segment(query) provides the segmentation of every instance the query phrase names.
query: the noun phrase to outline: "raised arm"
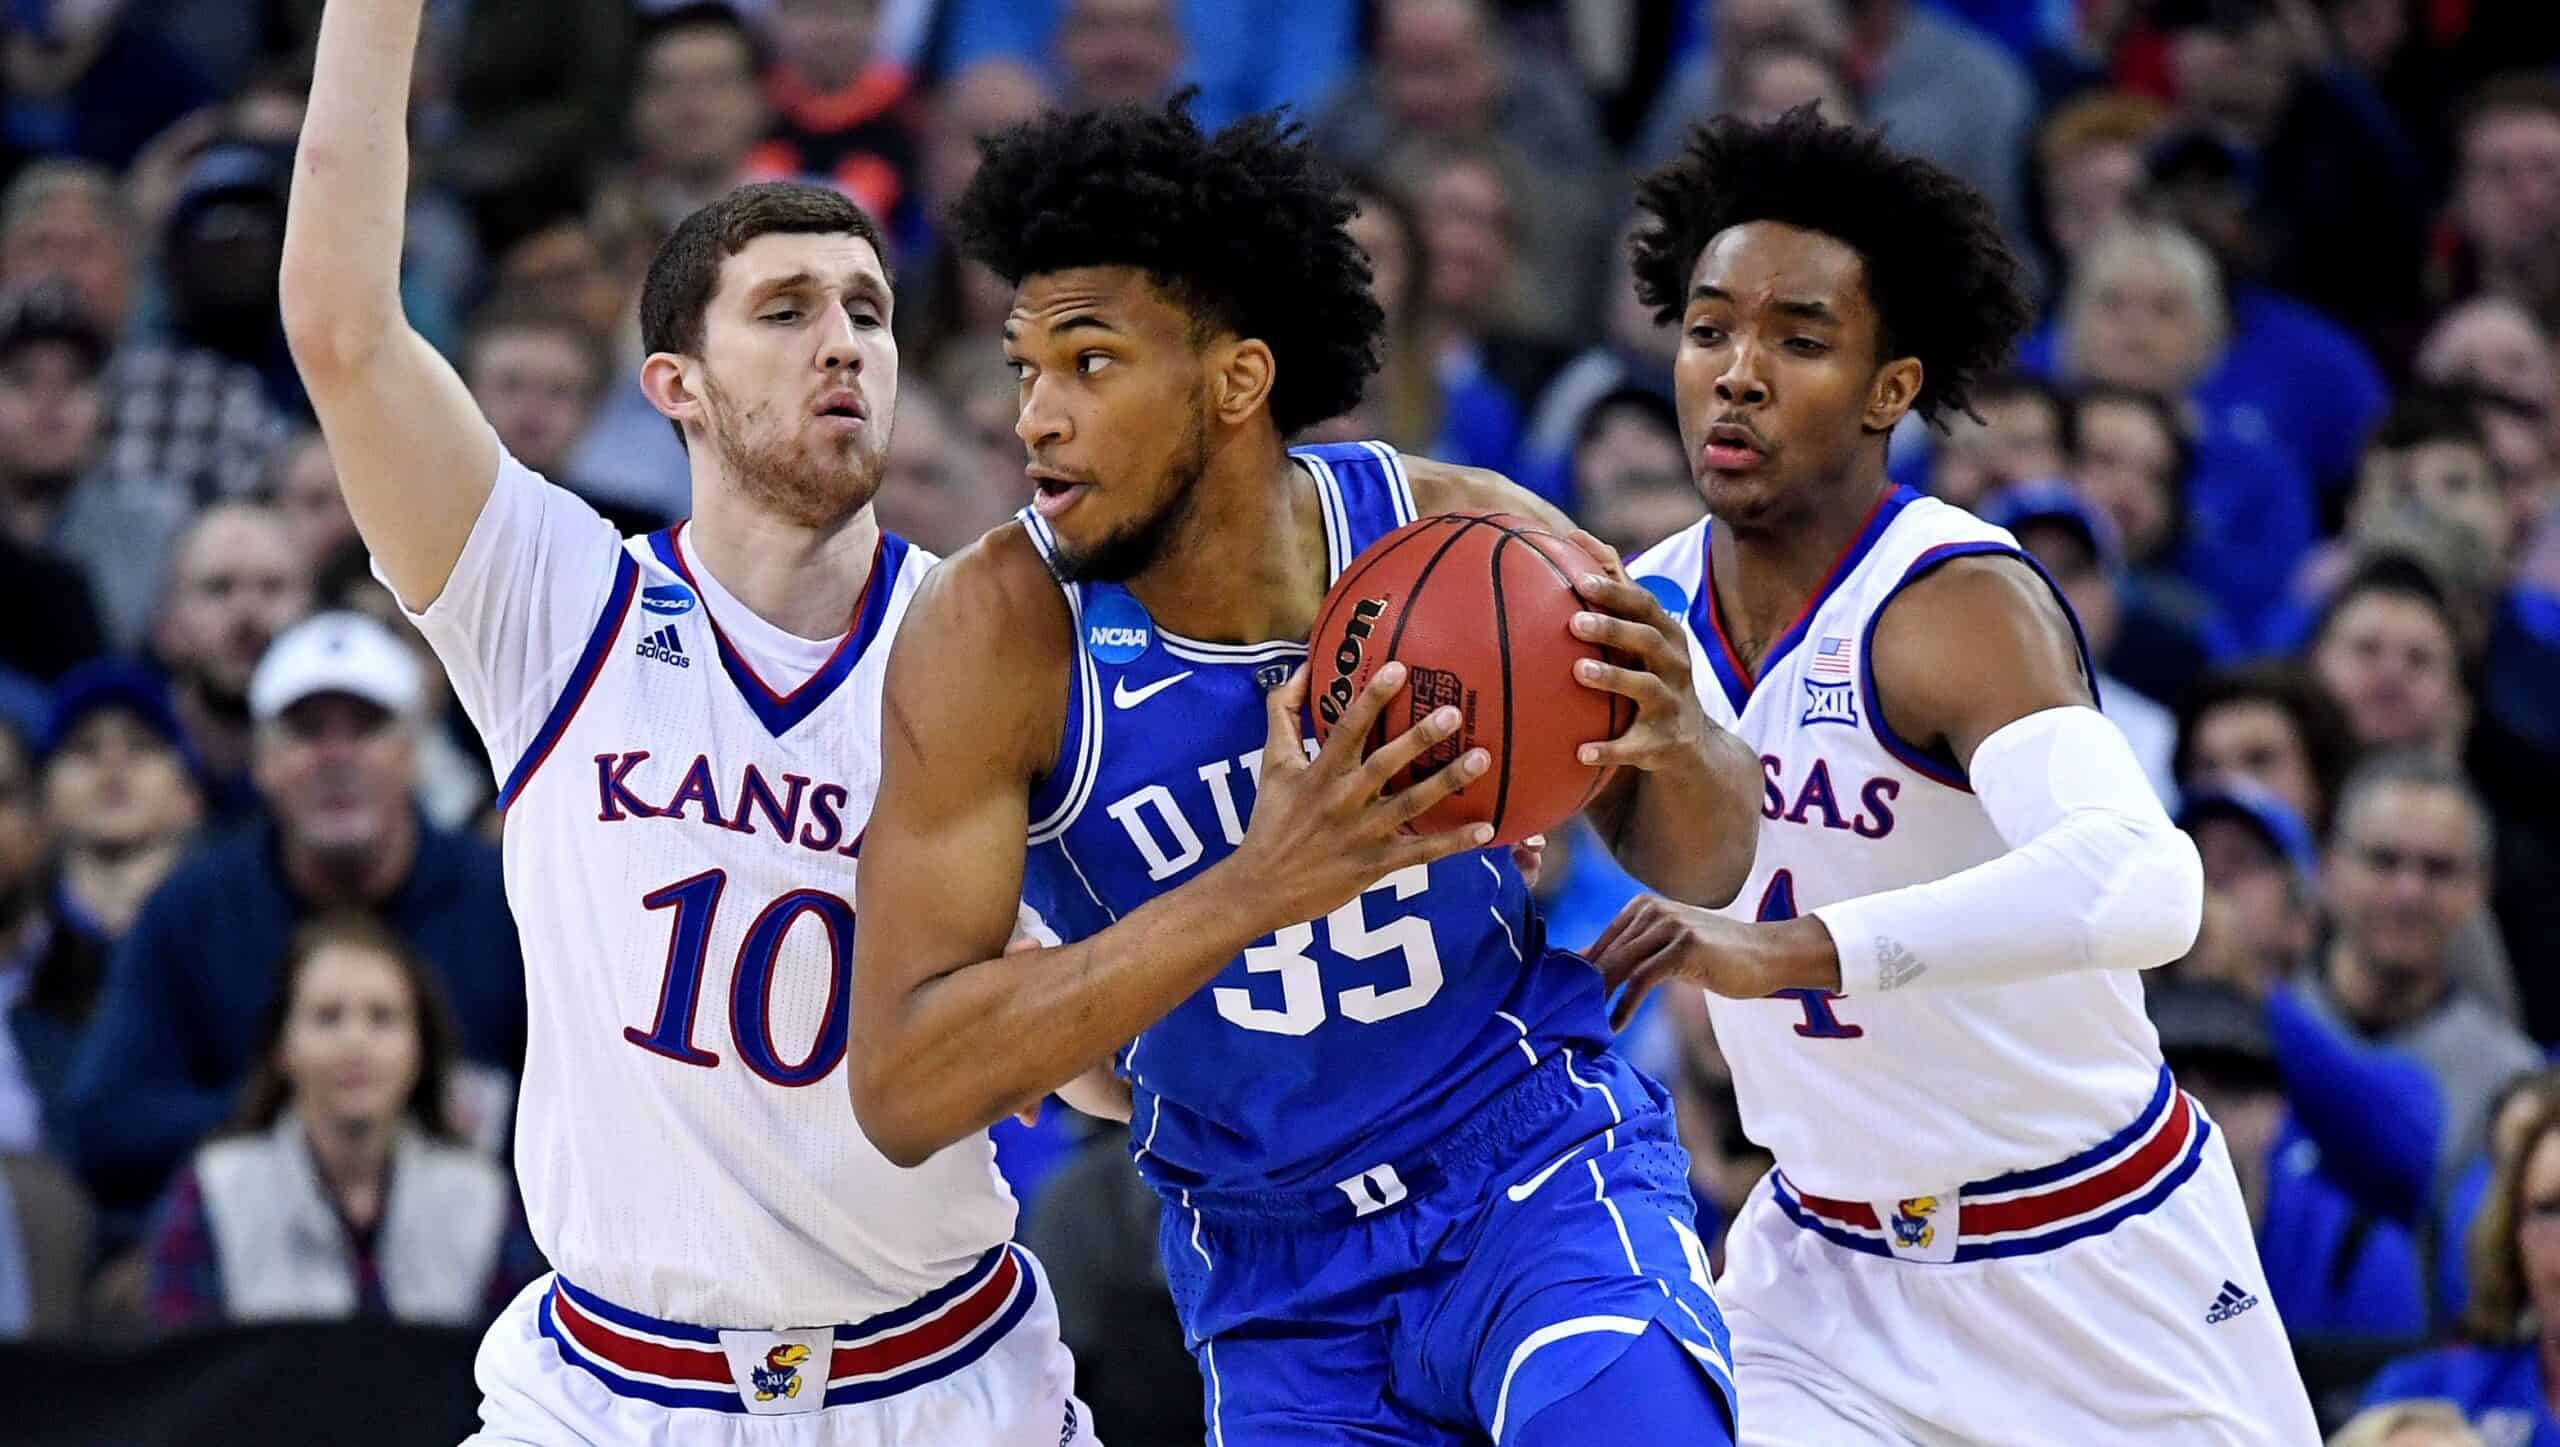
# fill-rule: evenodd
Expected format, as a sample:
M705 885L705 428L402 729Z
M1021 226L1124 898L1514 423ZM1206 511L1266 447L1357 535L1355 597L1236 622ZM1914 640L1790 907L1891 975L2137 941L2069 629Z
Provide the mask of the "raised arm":
M1631 699L1636 719L1618 740L1591 741L1590 760L1619 767L1584 812L1621 866L1649 888L1689 904L1717 907L1732 901L1749 875L1756 852L1762 779L1758 758L1740 740L1708 719L1696 696L1685 632L1651 594L1631 581L1615 553L1547 503L1497 473L1408 458L1418 512L1508 511L1536 518L1592 555L1591 575L1576 585L1590 611L1577 636L1613 648L1631 667L1598 665L1577 682Z
M409 172L406 129L411 75L424 0L328 0L317 38L313 78L289 204L281 276L281 308L292 353L317 415L352 516L387 578L407 607L423 611L440 593L495 482L499 451L496 436L454 369L407 323L398 295Z
M1482 750L1395 797L1381 797L1386 780L1457 726L1453 708L1401 736L1364 764L1356 748L1402 681L1402 669L1383 670L1336 731L1339 746L1308 760L1298 729L1304 673L1270 694L1269 738L1247 838L1229 857L1080 942L1007 953L1021 896L1030 786L1055 756L1074 645L1063 600L1018 532L1007 528L962 552L931 575L899 629L885 682L882 779L858 876L850 1091L863 1132L892 1161L911 1166L1078 1078L1171 1010L1256 940L1288 924L1323 916L1395 870L1483 844L1484 826L1417 838L1401 827L1484 770Z

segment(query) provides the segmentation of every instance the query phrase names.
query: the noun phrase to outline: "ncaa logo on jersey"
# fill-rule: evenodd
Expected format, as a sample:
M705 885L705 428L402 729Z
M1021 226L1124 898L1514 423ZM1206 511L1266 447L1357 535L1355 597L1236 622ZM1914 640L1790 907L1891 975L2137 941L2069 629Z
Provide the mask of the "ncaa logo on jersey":
M680 616L693 610L697 602L695 595L684 585L673 583L648 587L640 595L641 607L648 613L669 617Z
M1097 598L1083 616L1084 641L1088 652L1099 662L1116 666L1133 662L1145 654L1152 642L1152 623L1142 606L1126 594L1116 593Z

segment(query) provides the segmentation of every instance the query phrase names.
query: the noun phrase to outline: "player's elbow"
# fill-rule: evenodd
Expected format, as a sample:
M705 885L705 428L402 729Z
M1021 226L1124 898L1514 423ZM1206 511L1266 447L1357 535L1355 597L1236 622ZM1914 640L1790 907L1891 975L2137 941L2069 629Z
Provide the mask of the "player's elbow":
M2182 958L2193 948L2202 925L2204 885L2201 858L2191 838L2162 819L2114 821L2121 852L2111 885L2103 892L2099 917L2092 920L2092 940L2103 967L2145 970Z
M875 1150L902 1170L919 1167L958 1137L943 1134L925 1114L923 1094L915 1088L916 1076L903 1070L884 1052L870 1052L861 1057L876 1063L858 1064L849 1071L853 1109L858 1126Z

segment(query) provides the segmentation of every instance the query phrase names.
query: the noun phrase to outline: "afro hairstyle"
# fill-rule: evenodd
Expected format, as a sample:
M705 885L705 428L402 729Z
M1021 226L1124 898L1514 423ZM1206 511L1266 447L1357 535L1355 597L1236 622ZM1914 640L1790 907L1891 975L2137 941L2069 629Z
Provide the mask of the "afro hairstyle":
M1971 413L1970 389L2002 368L2033 314L2019 286L2018 265L1986 200L1968 184L1927 162L1889 149L1875 132L1826 122L1808 105L1763 124L1724 117L1693 130L1680 157L1639 182L1637 202L1649 219L1632 238L1632 265L1638 296L1666 324L1682 315L1695 262L1717 235L1737 225L1764 220L1822 233L1858 253L1880 322L1881 359L1913 356L1925 372L1914 410L1936 426L1951 412Z
M1082 267L1132 267L1144 271L1169 298L1192 313L1199 338L1221 331L1268 344L1277 362L1269 411L1283 438L1353 408L1379 364L1385 315L1372 293L1370 262L1344 227L1357 208L1345 182L1319 161L1301 126L1268 113L1251 116L1209 136L1188 113L1188 90L1163 107L1045 114L980 142L983 162L951 209L949 223L961 251L1017 286L1027 277Z

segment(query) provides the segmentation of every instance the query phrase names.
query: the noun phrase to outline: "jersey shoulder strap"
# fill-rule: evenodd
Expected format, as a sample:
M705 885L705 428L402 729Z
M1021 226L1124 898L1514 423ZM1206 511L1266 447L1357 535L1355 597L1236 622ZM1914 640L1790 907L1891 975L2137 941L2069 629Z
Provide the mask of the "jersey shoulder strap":
M1400 455L1392 446L1376 440L1306 446L1292 449L1292 455L1308 468L1315 480L1326 521L1332 576L1337 577L1366 547L1417 517L1411 487Z

